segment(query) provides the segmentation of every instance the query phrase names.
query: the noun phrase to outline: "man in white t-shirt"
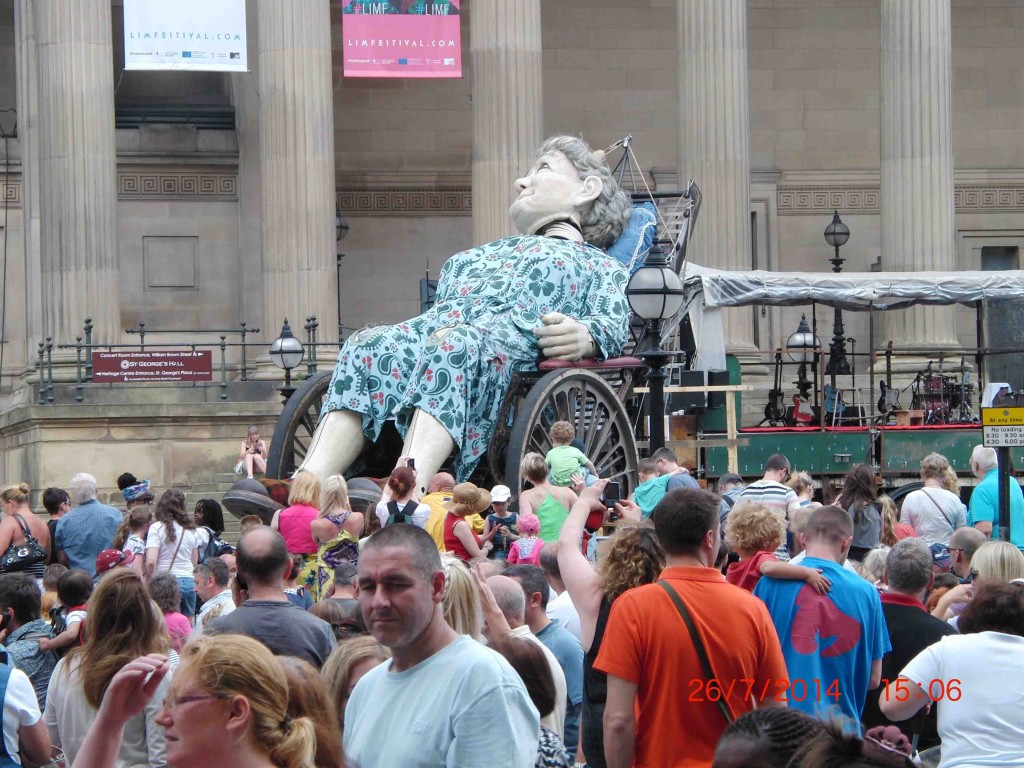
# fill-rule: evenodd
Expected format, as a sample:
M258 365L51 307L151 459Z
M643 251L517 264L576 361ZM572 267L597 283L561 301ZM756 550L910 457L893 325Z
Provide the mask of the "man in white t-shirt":
M51 758L51 741L48 729L43 721L36 694L28 677L23 671L0 664L0 689L3 700L3 751L10 760L19 765L21 761L20 753L33 765L41 765ZM4 756L0 754L0 763Z
M371 670L356 684L344 713L344 748L347 760L363 768L379 768L414 765L418 768L456 768L485 764L490 768L532 768L536 762L540 733L540 719L519 676L502 657L467 636L460 636L445 622L440 608L446 582L438 551L430 535L416 526L397 524L380 529L365 543L358 564L359 601L363 617L374 639L392 650L392 659Z

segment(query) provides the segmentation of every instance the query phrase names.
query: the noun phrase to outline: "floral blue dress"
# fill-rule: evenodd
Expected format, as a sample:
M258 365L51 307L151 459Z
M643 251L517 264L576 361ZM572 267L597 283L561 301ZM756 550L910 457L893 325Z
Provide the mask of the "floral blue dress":
M620 354L628 335L629 309L625 296L626 270L602 251L591 246L543 236L513 236L465 251L450 258L440 272L435 305L423 314L401 324L366 328L352 336L341 350L322 414L344 408L361 414L365 437L375 442L384 421L392 416L404 436L415 408L434 416L449 432L459 450L453 466L460 481L468 478L487 447L513 372L536 369L540 353L533 330L542 324L540 317L554 311L562 313L586 325L604 358Z

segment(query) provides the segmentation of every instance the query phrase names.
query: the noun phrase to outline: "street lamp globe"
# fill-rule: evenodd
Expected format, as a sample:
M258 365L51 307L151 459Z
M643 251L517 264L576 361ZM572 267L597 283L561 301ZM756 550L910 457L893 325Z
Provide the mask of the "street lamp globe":
M649 321L659 321L673 318L682 307L684 299L684 288L680 277L669 265L668 255L660 245L666 241L655 242L645 261L644 266L637 270L630 279L626 288L627 299L633 312L642 319Z
M275 366L283 370L287 373L301 364L304 358L304 345L293 334L287 319L285 319L280 336L272 342L270 349L270 357Z
M805 363L812 360L815 352L819 347L820 343L816 336L812 333L806 319L806 315L802 315L797 330L788 338L786 346L789 357L795 363Z
M825 228L824 235L826 241L829 246L837 249L846 244L850 236L850 229L840 218L837 210L835 210L833 221Z

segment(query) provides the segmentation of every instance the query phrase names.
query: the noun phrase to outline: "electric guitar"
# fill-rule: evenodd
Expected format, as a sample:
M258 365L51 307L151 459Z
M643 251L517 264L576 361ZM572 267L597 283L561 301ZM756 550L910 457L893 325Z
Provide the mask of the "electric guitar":
M902 408L899 400L900 390L891 386L891 372L892 340L887 345L885 353L886 373L885 380L879 383L880 391L880 398L877 404L878 411L888 416L893 411Z
M768 400L764 410L765 420L774 426L785 419L785 414L784 393L781 387L782 361L782 354L781 349L777 349L775 356L774 387L769 391Z
M830 384L825 384L823 391L823 413L830 414L836 411L839 398L839 389L834 387Z
M813 415L810 411L802 410L802 406L806 406L806 401L801 398L797 395L793 395L792 401L794 406L792 416L797 425L807 424L813 422Z

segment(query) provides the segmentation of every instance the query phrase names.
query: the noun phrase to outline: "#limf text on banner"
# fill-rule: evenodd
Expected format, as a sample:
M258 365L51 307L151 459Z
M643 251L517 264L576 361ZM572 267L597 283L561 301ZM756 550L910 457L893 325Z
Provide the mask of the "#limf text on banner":
M175 382L212 382L212 354L210 350L189 350L185 351L149 351L107 352L93 351L92 356L92 377L94 383Z
M464 0L341 0L344 65L344 75L348 77L386 77L453 78L461 77L460 6Z
M167 70L247 72L246 0L124 0L125 70Z

